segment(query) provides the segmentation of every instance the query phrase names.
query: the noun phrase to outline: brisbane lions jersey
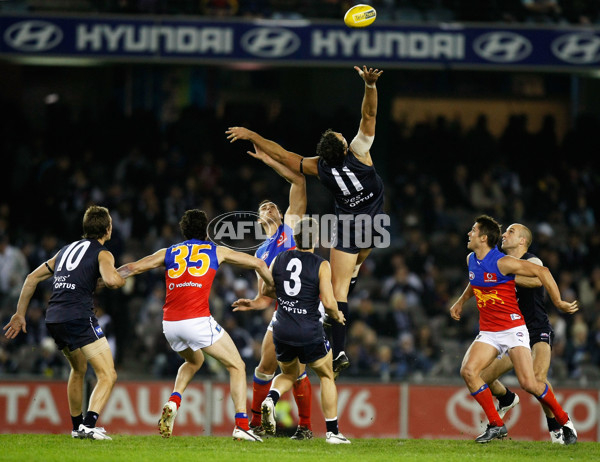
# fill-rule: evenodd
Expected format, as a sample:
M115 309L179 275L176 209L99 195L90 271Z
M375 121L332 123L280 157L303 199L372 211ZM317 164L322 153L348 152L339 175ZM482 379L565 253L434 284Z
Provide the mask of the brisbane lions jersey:
M293 230L287 224L282 223L273 235L269 238L256 250L255 255L258 258L264 260L269 267L277 255L286 250L295 249L295 242L293 236Z
M480 314L480 331L486 331L497 332L510 329L518 326L525 325L517 300L515 286L515 275L503 275L498 268L497 264L498 260L507 256L495 247L489 251L482 261L476 258L475 251L471 253L468 260L469 278L477 303Z
M171 246L166 250L165 261L166 300L163 309L163 320L168 321L177 321L194 318L210 316L209 297L213 281L219 265L216 253L216 245L210 241L190 240Z

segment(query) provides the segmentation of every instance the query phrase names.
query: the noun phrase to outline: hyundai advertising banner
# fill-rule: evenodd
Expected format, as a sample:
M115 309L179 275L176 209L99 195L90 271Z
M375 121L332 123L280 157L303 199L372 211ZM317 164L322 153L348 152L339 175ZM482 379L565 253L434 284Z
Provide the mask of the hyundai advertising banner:
M569 71L594 69L600 66L600 28L545 28L507 27L498 24L482 25L449 24L411 25L381 22L364 29L351 29L340 23L308 21L267 21L210 20L206 18L65 16L16 16L0 15L0 56L35 57L100 58L104 60L169 62L174 61L200 63L253 62L280 65L317 65L330 66L362 63L390 67L413 67Z

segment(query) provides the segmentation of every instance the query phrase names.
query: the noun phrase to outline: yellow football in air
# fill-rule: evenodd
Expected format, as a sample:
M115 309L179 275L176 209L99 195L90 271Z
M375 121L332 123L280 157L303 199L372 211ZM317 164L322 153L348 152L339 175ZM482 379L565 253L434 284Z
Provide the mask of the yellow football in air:
M375 21L376 17L376 12L375 8L369 5L364 4L360 4L352 7L345 13L344 20L345 24L349 27L355 28L359 28L366 27L370 25Z

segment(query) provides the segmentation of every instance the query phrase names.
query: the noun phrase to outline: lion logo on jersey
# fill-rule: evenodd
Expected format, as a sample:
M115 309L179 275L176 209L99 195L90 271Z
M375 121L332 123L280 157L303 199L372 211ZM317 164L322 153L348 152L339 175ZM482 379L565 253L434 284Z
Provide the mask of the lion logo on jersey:
M479 308L481 309L486 307L488 303L494 305L497 303L504 304L504 302L498 294L498 290L492 290L486 291L479 289L473 287L473 291L476 297L477 303Z

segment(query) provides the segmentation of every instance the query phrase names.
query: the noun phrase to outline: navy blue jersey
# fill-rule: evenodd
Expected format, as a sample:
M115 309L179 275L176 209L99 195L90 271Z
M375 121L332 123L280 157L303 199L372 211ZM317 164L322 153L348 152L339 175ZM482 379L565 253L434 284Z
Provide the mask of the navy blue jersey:
M321 315L319 310L320 300L319 268L324 259L313 253L296 250L289 250L278 255L272 267L272 273L275 285L278 307L273 325L273 337L278 341L289 345L302 346L321 341L325 335L323 327L320 321Z
M552 330L545 307L546 292L544 287L530 288L521 287L517 285L516 289L518 304L524 318L529 331L541 329L548 329ZM527 252L520 259L527 260L534 258L538 258L533 253Z
M100 252L107 249L95 239L84 239L72 243L62 248L57 255L53 278L53 288L46 314L46 323L57 323L94 316L93 309L93 294L100 274L98 256Z
M359 161L350 150L340 166L330 167L321 157L318 162L318 173L321 183L334 194L336 214L349 214L353 215L366 214L372 216L383 212L384 192L383 182L373 166L366 165Z

